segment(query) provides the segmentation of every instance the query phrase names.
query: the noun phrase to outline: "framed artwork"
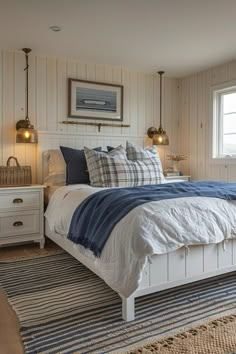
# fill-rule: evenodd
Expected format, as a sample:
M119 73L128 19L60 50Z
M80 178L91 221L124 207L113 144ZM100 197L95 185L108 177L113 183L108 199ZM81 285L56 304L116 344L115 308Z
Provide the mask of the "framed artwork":
M69 78L69 117L77 118L96 119L119 121L123 121L123 86L121 85L111 84L89 81L73 79Z

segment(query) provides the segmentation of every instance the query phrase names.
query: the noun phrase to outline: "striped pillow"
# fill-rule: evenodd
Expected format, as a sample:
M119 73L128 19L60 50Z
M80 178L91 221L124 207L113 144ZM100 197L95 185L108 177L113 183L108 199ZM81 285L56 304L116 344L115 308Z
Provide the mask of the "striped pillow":
M111 153L107 154L101 153L85 148L84 149L86 158L90 177L91 185L95 187L128 187L139 186L149 184L158 184L163 182L164 178L159 166L154 159L148 159L133 161L126 159L126 154L124 148L122 154L116 153L111 156Z

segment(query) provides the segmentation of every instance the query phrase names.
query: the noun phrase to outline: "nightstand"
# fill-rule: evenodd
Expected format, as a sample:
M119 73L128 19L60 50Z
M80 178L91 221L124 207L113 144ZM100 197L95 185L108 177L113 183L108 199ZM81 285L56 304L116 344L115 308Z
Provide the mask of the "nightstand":
M190 181L191 176L164 176L166 180L175 182L182 181Z
M43 222L44 194L44 190L45 186L41 185L31 185L27 186L0 187L0 246L5 245L28 241L40 242L40 248L43 248L45 243Z

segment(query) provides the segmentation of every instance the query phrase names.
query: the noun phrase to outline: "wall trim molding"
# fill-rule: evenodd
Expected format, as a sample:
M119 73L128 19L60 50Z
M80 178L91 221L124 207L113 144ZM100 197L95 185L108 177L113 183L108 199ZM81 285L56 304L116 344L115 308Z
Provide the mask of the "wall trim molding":
M146 134L140 135L128 134L120 133L120 134L96 132L97 133L85 132L77 132L57 131L53 131L39 130L38 133L39 136L47 136L45 135L51 136L49 135L58 136L58 135L65 136L71 136L69 135L76 136L80 136L84 138L87 137L91 136L95 136L97 139L105 137L116 138L140 138L144 139L148 137L147 136Z

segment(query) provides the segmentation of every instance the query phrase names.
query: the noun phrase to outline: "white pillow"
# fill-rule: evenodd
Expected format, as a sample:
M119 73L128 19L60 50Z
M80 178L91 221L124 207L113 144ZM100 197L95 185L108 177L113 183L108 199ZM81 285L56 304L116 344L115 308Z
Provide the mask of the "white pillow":
M60 186L66 185L66 165L62 154L60 150L53 149L49 149L46 158L48 166L48 175L44 177L44 184L48 186L57 185L62 185Z

